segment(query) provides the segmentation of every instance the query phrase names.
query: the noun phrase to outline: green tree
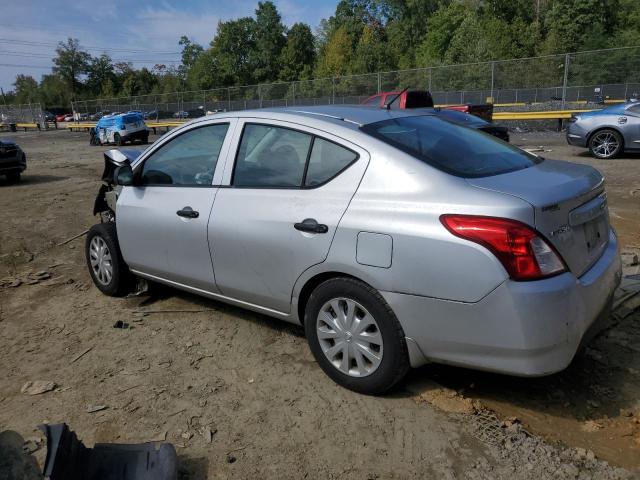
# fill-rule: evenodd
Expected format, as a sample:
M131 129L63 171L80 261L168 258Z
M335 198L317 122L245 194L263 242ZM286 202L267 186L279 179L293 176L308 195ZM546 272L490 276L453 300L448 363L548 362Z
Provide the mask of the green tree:
M280 66L278 61L281 53L287 41L285 34L286 29L274 4L270 1L258 2L258 7L255 12L256 16L254 27L255 51L249 53L253 55L252 61L255 65L254 77L255 81L261 82L272 81L278 77Z
M422 41L416 50L416 58L418 66L428 66L441 63L443 62L452 41L455 36L458 29L464 21L469 16L470 12L467 6L458 2L439 8L433 15L426 19L426 33Z
M364 29L354 52L352 64L349 70L353 73L370 73L391 68L387 49L386 40L382 28L375 28L368 25L364 27Z
M65 107L69 108L71 99L70 92L66 83L59 75L54 74L43 75L40 85L40 98L41 102L48 107L52 106Z
M610 37L615 29L616 15L611 13L619 10L618 0L566 0L562 2L554 2L545 19L545 26L548 32L542 47L542 53L553 53L574 52L586 48L600 48L608 45Z
M322 77L329 76L344 75L349 71L352 54L352 43L347 32L346 27L338 27L333 33L324 46L319 59L316 71L316 76Z
M212 42L209 54L200 63L198 70L203 73L203 66L210 70L204 82L216 86L245 85L255 83L256 24L255 19L248 17L219 23L217 34Z
M303 23L296 23L288 30L287 35L286 44L281 52L279 60L280 67L279 80L292 81L308 77L314 65L316 54L313 34L309 26Z
M38 82L31 76L21 74L17 74L14 84L15 90L15 102L20 104L25 103L36 103L39 99L39 89Z
M71 95L73 98L80 87L80 76L87 73L91 58L90 54L81 49L79 41L76 39L68 38L66 42L59 42L56 52L56 56L53 60L54 65L53 72L59 75L67 84L71 91Z
M111 58L107 54L103 54L98 57L93 57L88 67L88 71L86 83L87 88L92 96L100 95L105 89L105 84L115 85L115 76L114 67ZM110 87L106 90L112 90L114 87Z
M188 37L183 35L180 39L178 43L182 48L181 59L182 57L182 65L185 71L187 71L192 68L196 61L198 57L204 50L202 46L198 44L192 42Z

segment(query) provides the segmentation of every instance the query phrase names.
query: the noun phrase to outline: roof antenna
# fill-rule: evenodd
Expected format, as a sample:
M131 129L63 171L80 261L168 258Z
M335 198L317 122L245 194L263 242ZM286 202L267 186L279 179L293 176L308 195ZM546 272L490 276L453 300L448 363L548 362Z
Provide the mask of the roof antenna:
M384 106L382 107L386 109L386 110L390 110L392 104L404 93L410 88L407 87L393 97L390 101L386 102Z

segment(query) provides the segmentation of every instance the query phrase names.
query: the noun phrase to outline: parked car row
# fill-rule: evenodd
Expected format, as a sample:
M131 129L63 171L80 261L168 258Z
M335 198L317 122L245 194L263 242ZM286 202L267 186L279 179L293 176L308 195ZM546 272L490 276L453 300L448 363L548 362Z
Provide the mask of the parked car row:
M433 110L327 106L269 109L218 114L191 121L169 132L145 151L106 151L103 182L93 209L105 221L92 227L86 239L86 262L94 283L105 295L126 295L137 276L242 307L303 326L313 355L323 370L339 384L359 392L380 393L395 385L411 367L438 362L522 376L547 375L564 369L610 309L613 292L621 280L617 238L610 226L603 176L592 167L540 158Z

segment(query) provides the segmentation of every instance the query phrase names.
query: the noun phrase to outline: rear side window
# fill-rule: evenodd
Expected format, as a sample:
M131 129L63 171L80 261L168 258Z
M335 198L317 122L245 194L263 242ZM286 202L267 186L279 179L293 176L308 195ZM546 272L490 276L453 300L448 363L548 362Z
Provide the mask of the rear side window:
M361 130L388 144L393 146L443 171L457 176L469 178L490 176L528 168L543 161L541 157L534 156L478 130L457 125L434 116L430 115L398 118L374 123L363 126Z
M270 187L274 188L293 187L299 187L302 183L307 157L313 136L286 128L267 125L247 124L244 129L237 157L233 178L233 185L245 187Z
M356 153L334 143L320 138L316 138L313 143L313 147L311 153L305 181L305 186L312 187L324 183L340 173L344 169L357 159Z
M627 111L637 115L640 115L640 103L636 104L629 107L628 107Z

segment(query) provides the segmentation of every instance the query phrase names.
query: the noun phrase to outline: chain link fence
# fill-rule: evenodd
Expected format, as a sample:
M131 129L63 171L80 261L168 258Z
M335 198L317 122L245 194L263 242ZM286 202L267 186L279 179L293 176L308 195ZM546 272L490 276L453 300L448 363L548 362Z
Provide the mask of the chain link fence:
M437 66L416 69L278 83L231 87L212 90L179 92L72 102L72 107L76 118L81 120L98 118L101 114L137 110L150 119L181 118L199 116L212 112L283 106L298 106L328 104L357 104L369 96L380 92L405 88L430 90L437 105L493 102L497 107L525 103L562 102L562 106L568 103L581 102L601 103L607 100L623 100L640 95L640 47L621 48L516 59L455 65Z
M42 108L40 103L32 103L28 104L0 105L0 123L4 125L13 125L19 123L36 123L40 125L44 125L45 119Z

